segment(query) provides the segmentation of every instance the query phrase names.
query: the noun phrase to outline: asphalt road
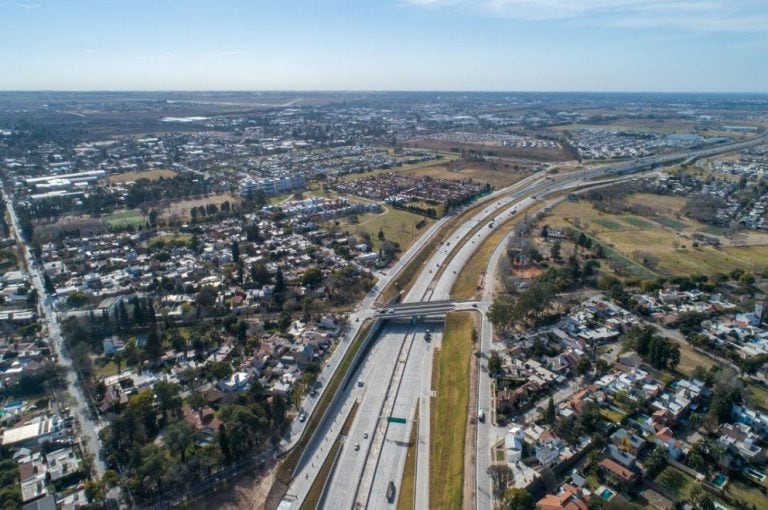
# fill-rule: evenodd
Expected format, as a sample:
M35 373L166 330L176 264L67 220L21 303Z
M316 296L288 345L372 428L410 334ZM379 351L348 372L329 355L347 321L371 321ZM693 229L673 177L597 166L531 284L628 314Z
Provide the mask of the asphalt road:
M107 467L101 458L100 441L98 435L100 425L93 419L87 404L87 400L77 380L77 376L70 359L63 351L63 341L56 313L52 307L53 299L46 293L43 283L43 277L40 268L35 264L26 242L21 238L19 222L13 203L8 195L2 190L3 198L6 204L20 252L27 266L34 286L38 293L40 310L47 324L49 335L49 343L53 353L58 357L58 364L64 368L68 392L75 399L70 408L76 418L79 429L80 438L86 451L93 459L93 468L97 477L102 477Z

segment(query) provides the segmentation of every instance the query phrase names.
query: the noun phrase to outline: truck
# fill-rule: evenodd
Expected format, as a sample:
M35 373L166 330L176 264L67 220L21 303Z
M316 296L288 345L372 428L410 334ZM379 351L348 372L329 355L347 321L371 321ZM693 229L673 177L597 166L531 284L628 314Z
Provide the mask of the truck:
M386 496L389 503L394 503L395 499L396 492L396 488L394 482L390 481L387 488Z

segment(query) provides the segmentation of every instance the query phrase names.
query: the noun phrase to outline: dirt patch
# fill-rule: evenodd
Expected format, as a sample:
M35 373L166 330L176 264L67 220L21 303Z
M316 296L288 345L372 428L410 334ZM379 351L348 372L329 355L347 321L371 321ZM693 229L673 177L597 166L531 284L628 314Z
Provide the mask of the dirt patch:
M194 207L206 206L211 203L218 206L224 202L228 202L232 205L238 205L241 201L241 197L227 193L220 194L174 202L166 202L159 204L157 208L160 210L160 218L164 220L185 219L190 218L190 210Z
M205 510L213 508L221 510L263 510L267 508L275 508L279 501L271 507L267 505L271 487L274 483L277 464L273 464L268 470L252 475L247 475L225 486L216 492L196 500L185 508L193 510Z
M146 179L153 180L161 178L170 178L175 177L177 173L168 169L152 169L152 170L129 172L112 175L106 177L107 182L111 184L119 183L134 182L140 179Z
M526 265L524 266L514 265L511 270L512 275L516 278L523 279L531 279L539 277L543 274L543 270L539 267Z

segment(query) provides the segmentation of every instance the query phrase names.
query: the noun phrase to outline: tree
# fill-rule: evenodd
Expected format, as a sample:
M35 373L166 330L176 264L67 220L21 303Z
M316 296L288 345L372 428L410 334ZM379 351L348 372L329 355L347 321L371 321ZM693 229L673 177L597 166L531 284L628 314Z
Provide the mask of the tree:
M548 401L547 407L544 413L544 417L543 418L545 423L549 425L554 425L556 421L557 414L555 405L553 399L550 397Z
M668 459L666 448L662 445L657 445L651 453L649 454L644 463L644 467L646 472L646 476L650 479L653 479L666 466Z
M492 377L496 377L499 373L502 367L500 356L496 350L492 350L489 356L488 361L488 369L489 373Z
M315 267L310 267L305 270L301 281L302 285L311 288L315 288L319 286L322 282L322 272L319 268Z
M207 403L205 398L199 391L195 391L188 397L188 402L190 406L193 410L201 410Z
M514 478L512 470L506 464L492 464L487 470L492 482L493 494L497 499L501 499L506 492L509 485L513 480Z
M219 380L227 378L232 374L232 368L230 364L226 362L222 361L218 361L210 364L209 367L209 372L212 378L216 380Z
M256 223L252 223L247 227L246 234L246 238L248 242L257 243L261 243L261 236L259 227Z
M240 259L240 253L239 244L237 240L233 240L231 245L232 259L234 263L238 263Z
M168 413L177 414L181 409L182 401L179 395L180 391L179 385L175 383L166 381L158 381L153 387L160 409L165 417Z
M691 503L699 510L713 510L715 509L713 496L708 492L699 484L695 484L691 489L689 495Z
M229 440L225 424L221 423L219 426L218 435L220 448L225 457L227 461L231 461L231 451L229 445Z
M504 495L501 506L502 510L533 510L534 506L532 495L525 489L520 489L515 487L508 489Z
M152 327L149 331L144 349L149 359L155 362L159 360L163 353L163 345L156 327Z
M85 293L78 291L73 291L67 296L66 303L69 307L78 308L84 305L88 301L88 297Z
M582 356L577 363L576 370L579 375L583 375L588 373L592 368L592 364L587 356Z
M85 492L89 502L92 503L101 503L104 499L105 493L105 489L103 481L95 480L88 480L85 484Z
M285 290L285 285L284 276L281 268L278 268L275 278L274 295L282 294Z
M550 254L551 258L555 260L560 260L561 244L558 240L552 246L550 250Z
M48 274L44 274L44 286L46 293L51 294L51 295L55 293L55 287L50 278Z
M377 236L379 241L384 241L385 239L385 235L381 226Z
M194 444L195 432L194 428L186 422L182 420L168 426L163 433L164 443L168 446L170 451L179 453L181 462L185 462L187 449Z
M270 275L265 264L262 262L257 262L251 266L250 272L250 276L253 283L260 287L267 283L269 281Z

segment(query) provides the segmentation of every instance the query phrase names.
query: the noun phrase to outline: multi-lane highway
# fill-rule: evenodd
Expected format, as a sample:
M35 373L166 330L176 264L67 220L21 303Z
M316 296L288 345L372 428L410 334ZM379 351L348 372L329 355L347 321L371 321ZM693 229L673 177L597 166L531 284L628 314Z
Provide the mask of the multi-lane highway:
M354 402L359 400L359 406L349 434L327 486L326 507L355 508L382 508L388 505L381 492L391 479L399 488L411 426L418 426L415 508L429 508L429 401L431 396L432 348L440 343L437 337L432 343L417 341L425 325L410 326L406 321L401 324L391 324L385 328L360 371L364 392L358 387L350 389L341 398L339 407L344 414L337 416L336 423L342 422ZM706 157L764 142L767 134L758 139L708 148L583 169L576 172L552 175L534 175L515 185L496 192L486 199L485 206L456 228L425 264L412 282L410 291L402 299L403 304L372 312L370 308L378 294L445 224L438 223L408 252L371 293L353 319L368 317L394 319L442 313L455 309L476 308L484 312L493 295L486 291L480 303L447 303L457 277L483 241L505 222L517 213L546 203L547 197L588 185L603 185L608 181L594 182L595 177L618 173L614 179L626 178L621 176L696 157ZM489 462L488 447L492 433L489 423L478 426L477 487L477 508L491 508L490 483L484 474ZM314 460L299 473L289 491L295 509L300 505L327 452L312 446L306 449ZM481 361L478 409L489 409L491 404L487 368ZM316 430L314 445L331 443L340 434L336 427ZM491 348L492 329L483 315L481 349L486 358ZM381 419L393 413L408 414L405 426L396 427ZM418 423L409 419L420 400ZM493 268L503 252L500 246L492 257ZM369 436L360 443L361 432Z

